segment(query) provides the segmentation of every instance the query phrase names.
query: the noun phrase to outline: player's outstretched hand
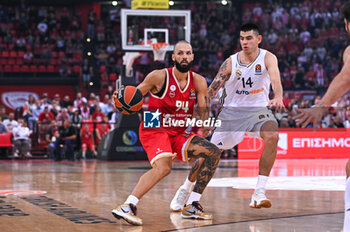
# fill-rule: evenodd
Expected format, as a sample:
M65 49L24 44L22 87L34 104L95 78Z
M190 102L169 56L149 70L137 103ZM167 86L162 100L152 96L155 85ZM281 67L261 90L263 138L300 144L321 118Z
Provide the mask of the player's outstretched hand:
M300 120L296 123L297 125L298 126L302 126L300 127L305 128L309 123L313 123L313 127L316 128L320 123L325 112L326 112L327 108L323 107L319 107L315 106L315 107L304 109L296 109L297 115L293 117L294 120L298 119Z
M275 98L271 100L270 100L267 106L268 107L274 109L275 109L276 112L287 112L287 111L283 103L283 100L279 98Z
M125 86L123 85L117 90L115 90L112 96L112 101L114 107L115 105L115 99L119 98L118 97L119 90Z

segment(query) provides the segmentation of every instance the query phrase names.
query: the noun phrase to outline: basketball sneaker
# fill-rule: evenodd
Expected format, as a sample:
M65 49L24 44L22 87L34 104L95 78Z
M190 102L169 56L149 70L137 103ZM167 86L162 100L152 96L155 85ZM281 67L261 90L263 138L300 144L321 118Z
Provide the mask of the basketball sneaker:
M118 206L116 209L112 210L112 214L118 219L123 219L127 222L133 225L142 225L142 219L136 216L137 209L135 205L131 204L125 204Z
M253 194L251 199L250 206L252 208L270 208L272 205L270 200L266 198L265 192L266 190L262 188L258 188L260 189L256 189Z
M170 207L170 209L174 212L179 212L183 209L185 202L186 201L188 197L190 192L186 190L183 186L180 186L171 202Z
M212 215L208 214L205 214L202 207L197 200L191 203L193 204L187 205L185 206L181 214L182 218L189 219L197 219L206 220L210 220L212 219Z

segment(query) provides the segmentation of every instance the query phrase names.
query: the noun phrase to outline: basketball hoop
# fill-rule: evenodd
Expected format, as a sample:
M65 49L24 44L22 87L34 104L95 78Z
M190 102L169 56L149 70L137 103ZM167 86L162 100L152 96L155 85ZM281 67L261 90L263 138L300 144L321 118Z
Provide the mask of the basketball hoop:
M167 53L167 49L169 45L168 43L161 42L159 43L154 43L152 44L152 48L154 56L154 61L163 61L165 57L166 51Z

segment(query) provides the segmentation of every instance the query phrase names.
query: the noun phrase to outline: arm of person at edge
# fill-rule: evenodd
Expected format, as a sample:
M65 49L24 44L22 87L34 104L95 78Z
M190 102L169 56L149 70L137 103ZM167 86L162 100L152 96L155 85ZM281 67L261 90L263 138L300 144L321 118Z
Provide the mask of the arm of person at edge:
M345 51L343 55L343 62L344 64L340 72L333 80L330 85L326 93L316 106L311 108L305 109L297 109L298 115L293 118L299 120L296 125L301 125L304 129L309 123L313 123L314 128L321 122L323 116L327 111L330 106L342 96L350 90L350 47L348 46Z
M145 77L144 81L137 86L137 87L141 92L143 96L147 94L148 91L151 91L152 93L156 93L160 91L164 83L166 74L166 70L164 69L160 70L155 70L150 73ZM117 96L119 91L120 90L115 90L112 97L113 100L119 96ZM119 88L123 88L125 86L123 85ZM115 105L113 101L113 106Z
M280 77L280 72L278 66L278 61L276 57L276 56L269 52L267 52L265 58L265 64L271 81L271 85L274 92L274 99L270 100L267 106L268 107L274 107L277 112L286 111L286 110L283 103L283 90Z
M208 91L206 79L202 76L198 74L194 73L194 80L196 88L197 94L197 100L198 112L201 120L203 121L208 119L209 117L209 104ZM211 128L209 127L204 127L204 125L201 129L202 133L202 137L204 137L204 138L208 136Z
M208 92L209 98L209 102L211 102L221 87L223 87L225 83L229 78L232 72L232 61L230 56L229 58L227 58L221 66L217 74L212 82L209 87Z

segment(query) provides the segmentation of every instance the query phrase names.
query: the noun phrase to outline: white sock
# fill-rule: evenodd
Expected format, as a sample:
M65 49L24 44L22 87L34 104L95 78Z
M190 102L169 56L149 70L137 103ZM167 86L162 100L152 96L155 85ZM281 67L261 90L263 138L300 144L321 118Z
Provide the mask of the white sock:
M268 176L258 175L258 179L256 187L256 189L260 189L261 188L265 189L266 184L268 179Z
M197 193L192 191L190 195L186 204L187 205L192 204L192 202L197 201L199 201L201 197L201 194Z
M191 182L187 177L186 179L183 185L182 184L183 188L184 188L188 191L191 191L191 189L195 182Z
M136 206L139 201L140 200L136 197L132 195L128 195L130 196L128 197L124 204L132 204Z

